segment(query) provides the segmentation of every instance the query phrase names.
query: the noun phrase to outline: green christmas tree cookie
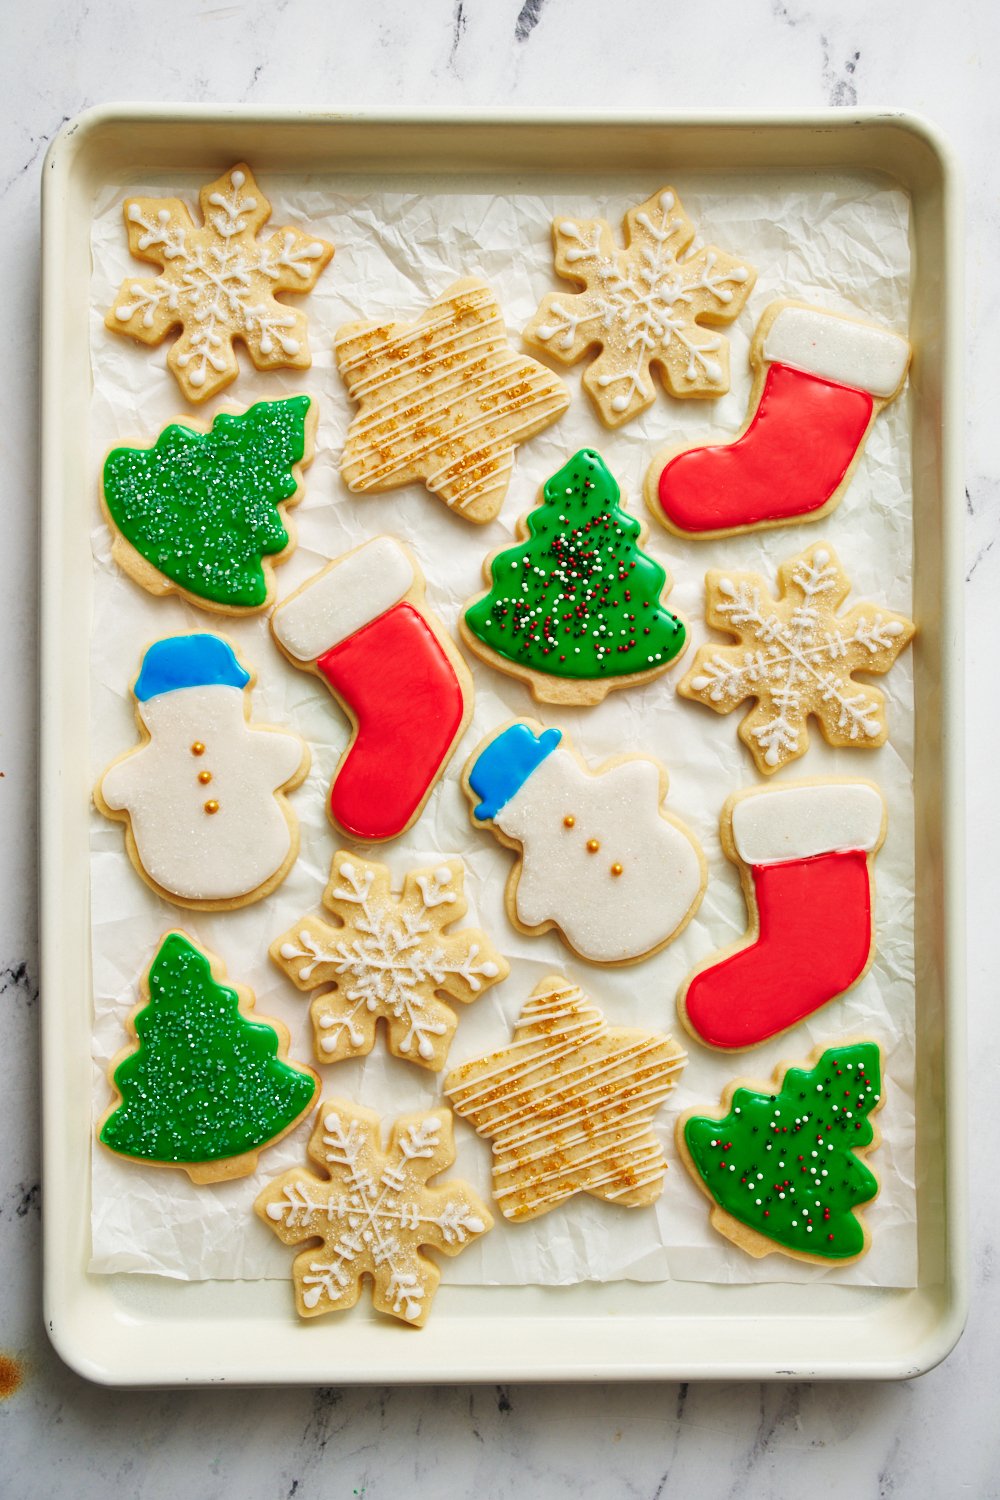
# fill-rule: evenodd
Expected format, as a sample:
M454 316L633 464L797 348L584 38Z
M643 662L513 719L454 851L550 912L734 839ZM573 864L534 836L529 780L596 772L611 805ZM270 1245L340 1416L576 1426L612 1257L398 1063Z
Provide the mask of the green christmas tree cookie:
M106 456L102 478L102 505L113 534L113 558L141 586L154 595L177 593L196 605L228 614L258 613L274 601L273 565L291 552L295 542L286 511L302 497L301 472L313 457L317 408L311 396L301 395L271 402L260 402L244 411L218 413L209 428L187 417L165 426L151 448L116 447Z
M528 683L538 702L587 705L601 701L609 691L645 681L665 671L682 653L687 639L684 624L661 605L670 583L664 569L641 550L646 528L621 509L619 486L595 450L582 449L544 485L540 505L518 524L522 544L493 553L483 568L489 590L466 607L459 626L467 646L486 662Z
M259 1150L284 1136L309 1111L318 1090L318 1079L311 1069L287 1061L288 1033L280 1021L249 1018L255 1001L251 990L224 986L225 966L213 955L199 950L183 932L167 932L142 984L142 999L127 1024L139 1044L122 1052L111 1064L110 1079L119 1097L99 1124L99 1140L113 1152L146 1164L181 1168L198 1184L248 1175L255 1169Z
M880 1184L863 1159L880 1142L869 1116L881 1107L881 1063L878 1045L866 1041L839 1045L813 1055L803 1069L781 1064L774 1077L773 1091L739 1080L728 1087L723 1101L724 1115L706 1118L691 1110L678 1121L676 1134L679 1152L694 1180L714 1204L710 1218L715 1229L756 1258L777 1250L805 1261L846 1263L857 1259L869 1249L870 1237L856 1210L877 1196Z

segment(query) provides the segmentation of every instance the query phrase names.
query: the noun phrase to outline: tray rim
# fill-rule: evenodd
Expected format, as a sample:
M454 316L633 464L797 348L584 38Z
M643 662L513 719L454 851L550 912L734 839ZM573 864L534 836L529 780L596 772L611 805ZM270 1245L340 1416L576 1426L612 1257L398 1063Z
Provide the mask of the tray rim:
M942 346L947 362L941 425L942 649L947 670L942 671L941 848L944 869L942 990L947 998L943 1027L942 1092L949 1105L944 1148L945 1269L937 1299L919 1286L906 1296L927 1301L927 1325L915 1346L848 1359L802 1360L788 1368L762 1357L679 1363L667 1356L633 1360L608 1347L604 1358L520 1358L485 1369L480 1354L444 1367L393 1345L393 1357L332 1375L304 1365L300 1371L268 1371L245 1361L222 1372L218 1358L196 1370L136 1359L128 1371L116 1366L110 1351L101 1357L93 1340L109 1310L108 1279L70 1268L55 1216L44 1220L44 1318L51 1342L67 1365L91 1380L110 1385L306 1383L467 1382L624 1379L911 1378L932 1368L950 1353L964 1328L968 1303L968 1228L965 1099L963 736L962 729L962 511L947 499L962 494L960 422L962 262L959 171L952 150L933 123L914 113L887 109L749 113L741 110L651 111L479 108L338 111L158 103L108 103L88 109L64 125L47 150L42 172L42 316L40 557L62 558L60 524L65 498L60 476L67 454L59 420L64 398L58 345L60 316L65 306L62 207L81 155L100 131L152 125L255 126L403 131L416 127L647 128L662 131L812 132L833 138L880 127L902 132L908 144L928 156L940 182L945 273L941 284ZM56 753L57 736L43 735L40 748L40 979L43 1061L43 1170L46 1183L58 1179L69 1122L50 1059L58 1053L61 1001L69 980L59 939L62 802L54 790L65 785ZM40 722L44 725L62 678L60 617L45 578L57 574L55 563L42 567L40 598ZM121 1330L143 1347L141 1319L123 1317Z

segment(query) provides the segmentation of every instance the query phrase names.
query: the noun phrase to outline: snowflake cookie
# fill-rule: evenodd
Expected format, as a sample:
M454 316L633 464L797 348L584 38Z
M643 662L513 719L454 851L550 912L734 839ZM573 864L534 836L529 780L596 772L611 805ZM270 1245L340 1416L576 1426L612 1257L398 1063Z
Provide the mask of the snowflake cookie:
M440 997L467 1004L508 974L510 968L482 931L470 928L444 933L467 913L462 862L455 858L407 874L400 897L392 894L390 872L385 866L339 850L322 901L341 925L335 929L319 918L305 917L271 945L270 956L301 991L322 990L310 1006L317 1060L329 1063L371 1052L379 1018L386 1022L389 1049L394 1055L435 1071L442 1069L458 1021L453 1008Z
M603 1015L578 988L560 976L549 976L538 985L522 1009L511 1046L453 1069L445 1080L445 1095L457 1113L493 1144L493 1195L507 1220L524 1221L545 1213L581 1191L625 1207L644 1207L659 1198L667 1166L651 1121L673 1090L687 1055L665 1034L608 1026Z
M739 315L754 285L757 273L742 261L696 239L694 227L673 190L667 186L625 216L625 249L618 249L607 221L560 218L552 222L556 272L584 288L575 294L548 293L524 333L525 342L565 364L575 363L597 347L601 351L585 374L583 382L607 427L618 427L648 408L656 398L649 367L656 366L669 393L678 398L712 398L725 394L729 385L729 345L725 338L700 326L728 324Z
M428 1180L454 1163L452 1115L446 1108L403 1116L394 1123L387 1152L382 1150L379 1116L364 1108L337 1100L323 1103L308 1149L310 1158L329 1174L325 1180L304 1169L291 1169L272 1181L256 1198L255 1213L286 1244L320 1241L297 1256L293 1268L297 1310L304 1319L350 1308L359 1300L363 1278L372 1278L374 1307L416 1327L425 1322L441 1276L436 1264L419 1252L424 1245L454 1256L492 1227L491 1215L469 1186L458 1180L428 1186Z
M544 366L510 348L500 307L488 284L468 277L455 282L413 323L357 322L339 328L334 347L339 371L359 408L348 431L340 472L353 492L380 492L419 480L465 520L481 524L493 520L502 506L511 475L515 447L550 424L568 408L570 396L563 382Z
M206 401L231 383L239 373L233 340L242 340L256 368L266 370L282 367L305 369L311 365L305 314L275 299L278 292L308 293L335 253L332 244L287 225L276 230L265 242L256 238L272 212L249 167L242 162L200 190L201 226L195 224L185 204L177 198L132 197L124 201L124 216L132 255L162 268L156 278L126 278L104 320L108 329L147 345L159 345L173 328L182 328L167 361L188 401Z
M881 690L854 681L853 673L884 674L916 633L912 621L887 609L864 603L841 615L836 613L850 591L850 583L831 545L821 542L779 566L779 599L773 600L761 575L713 570L706 575L706 622L736 638L734 646L703 645L677 691L725 715L749 697L758 700L738 729L762 774L770 774L805 753L809 745L807 719L814 714L828 743L841 748L878 748L889 737Z

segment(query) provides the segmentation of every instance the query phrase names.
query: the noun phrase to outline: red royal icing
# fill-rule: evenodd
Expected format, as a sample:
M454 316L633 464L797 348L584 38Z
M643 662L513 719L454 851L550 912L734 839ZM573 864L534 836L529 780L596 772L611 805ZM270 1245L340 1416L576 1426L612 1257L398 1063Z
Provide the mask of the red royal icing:
M351 748L335 774L331 790L331 812L339 827L361 840L389 839L401 833L409 824L447 758L465 715L462 689L449 658L423 616L407 602L402 602L326 652L317 662L317 668L354 715L358 730Z
M696 974L689 982L684 1003L690 1027L708 1044L725 1049L751 1047L787 1029L851 986L865 970L873 942L871 888L867 855L864 851L846 851L752 868L759 926L758 940Z
M824 506L840 485L864 437L872 415L873 399L868 392L846 387L775 362L769 368L757 410L744 435L725 445L692 448L668 461L660 475L658 493L664 513L675 527L692 532L718 530L805 515Z

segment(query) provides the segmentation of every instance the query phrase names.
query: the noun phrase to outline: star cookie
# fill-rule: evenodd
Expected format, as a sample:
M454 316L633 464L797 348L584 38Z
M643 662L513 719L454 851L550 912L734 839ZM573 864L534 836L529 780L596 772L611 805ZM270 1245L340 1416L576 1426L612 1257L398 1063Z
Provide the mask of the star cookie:
M233 340L241 340L257 370L310 367L306 315L275 299L278 292L308 293L334 254L333 245L293 227L281 227L263 242L256 237L272 212L249 167L242 162L200 190L202 225L196 225L184 203L176 198L126 198L123 211L132 255L162 268L156 278L126 278L104 321L107 328L147 345L159 345L174 328L182 329L166 360L188 401L205 401L229 385L239 373Z
M626 213L624 249L618 249L607 221L559 218L553 222L555 271L583 288L580 292L547 294L524 332L525 343L568 365L597 348L601 351L584 375L583 382L606 426L616 428L648 408L656 398L650 368L655 365L668 392L676 398L714 398L727 392L729 384L729 348L727 339L700 326L728 324L739 315L754 285L756 271L726 253L695 239L695 227L669 186Z
M370 1053L380 1017L386 1023L390 1053L434 1071L443 1068L458 1019L442 993L453 1002L469 1003L509 973L509 967L482 931L470 928L444 933L465 915L464 867L458 858L407 873L400 897L392 895L390 871L385 866L339 850L322 901L341 925L335 928L317 917L305 917L271 945L270 956L301 991L321 990L311 1007L316 1058L327 1063Z
M424 1324L441 1277L437 1265L420 1252L425 1245L454 1257L493 1226L489 1212L467 1184L456 1180L429 1186L427 1181L454 1163L452 1115L446 1108L403 1116L394 1123L386 1152L381 1147L380 1119L374 1112L336 1099L323 1104L307 1150L311 1159L328 1174L324 1179L304 1169L291 1169L272 1181L255 1199L256 1214L287 1245L319 1241L296 1256L292 1271L297 1309L304 1319L350 1308L359 1300L363 1279L372 1278L374 1307L416 1327Z
M509 1048L454 1068L445 1079L445 1094L455 1111L493 1143L493 1195L506 1219L517 1222L542 1215L580 1191L628 1207L645 1207L660 1195L667 1166L651 1123L655 1113L672 1092L687 1055L667 1036L635 1029L608 1027L602 1014L577 987L558 975L542 980L523 1007Z
M354 492L379 492L420 480L456 513L473 522L486 523L497 516L508 488L516 446L554 421L569 406L565 384L541 364L510 349L498 301L484 282L468 278L457 281L413 323L360 322L339 329L334 347L340 373L359 406L348 433L341 468L347 487Z
M815 714L826 742L836 747L877 748L889 737L882 691L853 681L853 673L884 674L916 633L912 621L887 609L863 603L842 616L836 612L850 591L850 582L830 544L821 542L779 566L779 600L770 597L765 580L757 574L710 571L706 576L706 622L734 637L734 646L703 645L677 691L725 715L749 697L758 700L739 726L739 734L762 774L770 774L805 753L809 743L807 719Z

